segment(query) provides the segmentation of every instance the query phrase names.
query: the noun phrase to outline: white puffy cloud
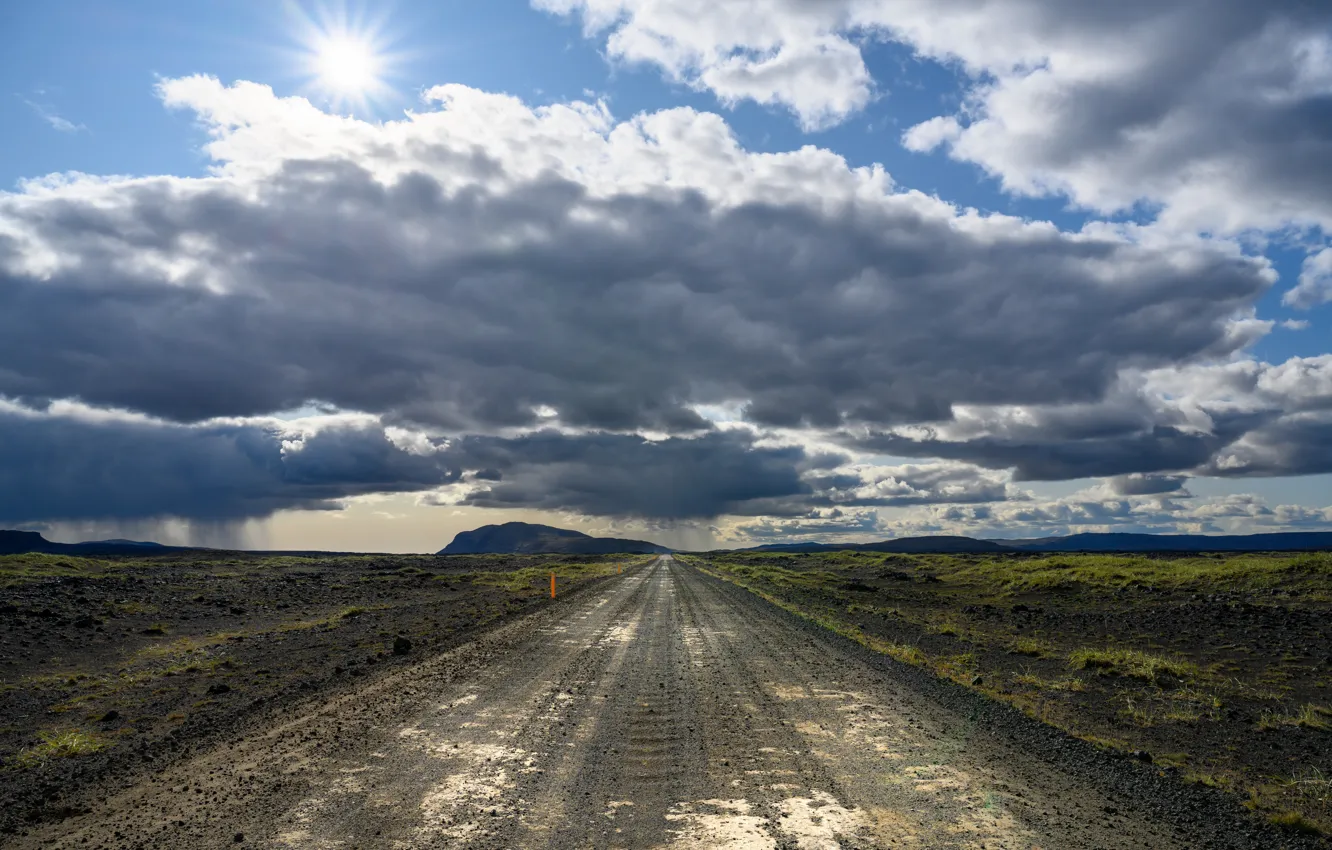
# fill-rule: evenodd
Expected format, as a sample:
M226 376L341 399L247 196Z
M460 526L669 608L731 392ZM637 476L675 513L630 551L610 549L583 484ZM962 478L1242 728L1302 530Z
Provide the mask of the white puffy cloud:
M1304 262L1297 286L1286 292L1282 299L1283 303L1300 309L1309 309L1320 304L1332 301L1332 248L1326 248L1306 258Z
M817 129L837 122L869 103L875 89L857 44L847 37L846 28L853 25L846 3L778 3L750 0L745 2L713 3L697 0L681 2L639 2L635 0L533 0L534 7L558 14L580 13L588 36L606 34L607 55L616 61L657 65L673 80L710 91L727 104L743 100L789 108L807 129Z
M897 536L946 533L988 538L1034 538L1079 533L1145 533L1242 534L1299 530L1332 530L1332 509L1291 505L1269 506L1263 499L1246 493L1203 499L1174 495L1112 497L1097 488L1063 498L978 506L946 505L919 507L879 521L879 537L887 533Z
M657 65L670 77L715 92L725 103L741 98L787 107L805 127L825 126L866 106L875 88L862 61L863 43L872 40L901 42L923 57L957 68L966 95L960 111L928 120L906 131L903 142L915 151L943 147L958 159L978 164L1015 193L1060 193L1091 209L1116 212L1142 204L1159 208L1161 222L1176 228L1217 232L1332 225L1332 132L1328 120L1332 91L1332 6L1300 0L1131 0L1114 3L1072 3L1042 0L758 0L722 4L707 0L534 0L538 9L582 15L588 35L603 36L612 59ZM737 85L732 70L739 68L746 85Z

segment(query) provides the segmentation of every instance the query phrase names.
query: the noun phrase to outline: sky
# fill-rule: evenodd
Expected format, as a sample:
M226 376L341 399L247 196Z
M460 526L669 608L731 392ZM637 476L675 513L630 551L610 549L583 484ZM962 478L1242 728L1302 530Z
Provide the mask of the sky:
M0 7L0 528L38 529L57 541L123 537L218 547L426 552L481 524L521 519L697 549L796 540L857 541L926 534L1008 538L1100 531L1227 533L1332 529L1332 6L1299 0L1160 0L1078 5L1048 0L517 0L368 3L53 0Z

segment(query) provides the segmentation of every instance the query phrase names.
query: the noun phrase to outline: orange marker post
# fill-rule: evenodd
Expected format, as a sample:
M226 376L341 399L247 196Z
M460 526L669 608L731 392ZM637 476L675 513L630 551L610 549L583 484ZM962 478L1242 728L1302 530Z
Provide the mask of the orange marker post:
M550 577L550 593L552 599L556 598L556 574L553 572L551 572Z
M617 574L622 574L622 569L623 565L621 564L617 564Z

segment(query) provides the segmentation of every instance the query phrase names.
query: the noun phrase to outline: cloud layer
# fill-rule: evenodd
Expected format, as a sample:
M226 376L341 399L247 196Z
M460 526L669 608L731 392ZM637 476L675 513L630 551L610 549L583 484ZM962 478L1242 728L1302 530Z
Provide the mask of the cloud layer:
M668 523L751 516L751 529L883 530L877 511L942 511L960 521L1078 513L1042 503L1014 482L1114 477L1081 511L1114 518L1117 505L1182 498L1185 475L1277 475L1327 470L1332 364L1328 357L1259 364L1244 352L1273 326L1253 312L1275 277L1267 261L1229 242L1141 226L1093 224L1078 232L1000 215L982 215L897 186L881 168L857 168L815 146L776 155L746 151L720 116L681 108L616 120L600 102L533 108L513 98L450 85L428 91L426 110L380 125L334 116L255 84L191 77L160 84L166 106L193 111L208 136L213 169L205 178L52 176L0 196L0 400L0 521L25 522L176 517L251 519L290 509L328 509L366 493L421 492L423 504L536 509ZM330 413L291 418L312 405Z
M1077 234L1001 216L978 216L916 193L895 191L882 172L849 169L840 158L814 148L778 156L746 153L717 117L678 109L615 125L595 106L530 109L509 98L454 87L438 93L443 109L378 127L311 113L304 101L277 99L266 89L194 78L164 84L168 103L193 105L214 135L219 175L210 179L71 180L0 198L0 395L38 399L71 398L182 421L271 413L315 401L455 430L537 426L551 417L568 426L679 432L708 427L693 406L744 401L749 420L770 426L883 424L947 418L954 404L1046 404L1096 400L1122 371L1234 354L1266 327L1239 319L1273 279L1264 262L1206 240L1158 242L1149 234L1101 228ZM551 163L531 163L532 149L562 152Z

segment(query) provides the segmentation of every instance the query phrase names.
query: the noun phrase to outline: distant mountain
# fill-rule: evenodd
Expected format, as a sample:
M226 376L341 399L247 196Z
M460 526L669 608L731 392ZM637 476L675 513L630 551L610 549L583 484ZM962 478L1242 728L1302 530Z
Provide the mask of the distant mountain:
M1332 532L1286 532L1243 535L1167 535L1120 533L1085 533L1066 536L1026 540L1011 540L993 541L1011 549L1032 552L1151 552L1174 551L1199 552L1276 551L1292 551L1332 549Z
M737 551L766 551L800 553L844 550L895 553L988 553L1011 552L1218 552L1332 550L1332 532L1286 532L1243 535L1168 535L1121 533L1089 533L1033 539L1003 539L983 540L966 537L942 536L905 538L860 544L792 543L768 544Z
M0 554L46 553L53 554L86 555L141 554L148 552L162 552L181 551L180 547L169 547L157 543L116 539L68 544L49 541L37 532L10 530L0 530Z
M59 544L52 544L44 539L40 533L12 530L0 530L0 554L17 554L48 551L48 547Z
M536 524L512 522L499 525L489 525L457 534L451 542L438 555L499 553L504 554L647 554L669 553L670 549L648 542L615 538L598 538L577 531Z
M834 544L812 543L767 544L741 551L771 551L801 553L828 551L863 551L893 553L996 553L1010 550L996 542L960 536L929 536L903 538L860 544Z

